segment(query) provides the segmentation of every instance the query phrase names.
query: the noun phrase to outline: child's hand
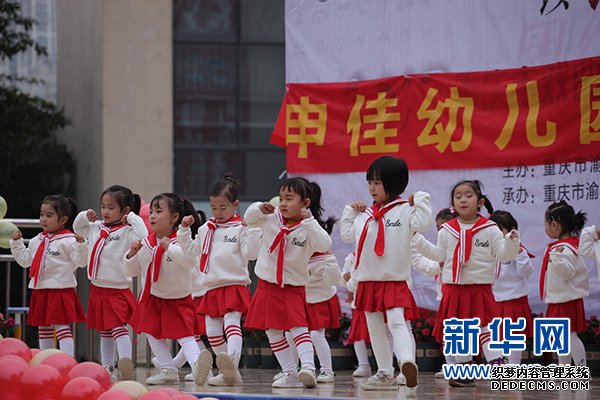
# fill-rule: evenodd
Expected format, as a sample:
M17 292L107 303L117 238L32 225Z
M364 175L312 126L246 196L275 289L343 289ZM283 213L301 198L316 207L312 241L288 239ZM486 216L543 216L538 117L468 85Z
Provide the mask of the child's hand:
M346 272L343 274L343 278L345 282L348 282L351 277L351 276L350 272Z
M414 191L413 194L412 192L408 198L408 202L410 207L414 206Z
M171 243L171 239L168 237L164 237L159 240L160 245L167 251Z
M194 219L192 215L187 215L182 219L181 224L184 228L188 228L189 227L194 223Z
M439 263L440 270L442 270L444 266L444 261L443 261Z
M90 209L88 209L86 213L86 215L89 221L91 222L95 222L97 219L97 214L94 210Z
M259 206L260 211L264 214L270 214L274 213L275 207L271 204L267 202L263 203Z
M347 292L347 296L345 300L346 303L351 303L353 301L354 297L354 293L350 292Z
M85 242L85 238L81 236L77 235L75 235L75 238L78 243L83 243Z
M138 240L133 242L127 255L128 260L129 259L133 257L141 250L142 246L142 245L141 241Z
M21 231L17 230L13 233L12 237L12 241L13 239L14 241L22 239L22 235Z
M359 202L352 203L351 206L356 212L363 212L368 208L367 204L361 201L357 201Z
M556 253L561 253L563 252L565 247L564 246L560 246L556 248L555 248L553 252Z
M509 239L511 240L515 240L519 239L519 232L517 230L513 229L509 232Z
M306 208L302 208L301 213L301 217L302 219L306 219L312 217L312 214L310 210Z

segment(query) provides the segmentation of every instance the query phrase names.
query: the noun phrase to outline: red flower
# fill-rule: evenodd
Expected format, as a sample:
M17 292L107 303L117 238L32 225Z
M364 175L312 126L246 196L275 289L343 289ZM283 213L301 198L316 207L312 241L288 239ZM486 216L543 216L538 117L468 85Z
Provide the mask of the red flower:
M425 336L429 336L430 334L430 330L426 328L422 330L422 334Z
M421 328L422 327L422 323L420 321L416 323L416 328Z

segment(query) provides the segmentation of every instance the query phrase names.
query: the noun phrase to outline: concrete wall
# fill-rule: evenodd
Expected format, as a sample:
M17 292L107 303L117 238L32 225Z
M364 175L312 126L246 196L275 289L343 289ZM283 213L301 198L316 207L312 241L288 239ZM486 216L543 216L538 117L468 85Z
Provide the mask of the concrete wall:
M148 201L157 193L172 190L173 178L172 144L173 138L172 65L172 0L109 0L99 1L57 0L58 94L58 103L63 107L73 124L61 134L61 139L75 152L78 164L77 195L81 208L97 208L100 192L112 184L121 184L129 187Z

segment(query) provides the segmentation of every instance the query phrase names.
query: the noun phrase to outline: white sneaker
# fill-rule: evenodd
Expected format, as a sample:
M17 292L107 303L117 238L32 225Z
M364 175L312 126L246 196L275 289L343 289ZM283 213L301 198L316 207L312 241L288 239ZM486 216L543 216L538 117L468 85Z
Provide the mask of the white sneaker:
M220 373L216 376L212 377L208 379L208 385L213 386L239 386L243 385L243 382L238 370L237 375L237 377L232 385L226 383L224 379L224 374Z
M316 379L317 383L333 383L335 380L334 376L335 376L334 372L332 371L321 371L319 375Z
M153 357L151 360L152 363L155 368L160 370L161 368L161 367L156 357Z
M108 372L111 382L115 382L117 379L115 375L115 373L114 366L112 365L106 364L102 364L103 368Z
M272 383L272 387L277 388L300 388L304 387L303 383L299 380L297 372L284 372L282 377Z
M353 372L352 376L355 377L370 377L371 375L371 370L370 366L362 365L364 366L358 366L358 368Z
M200 352L200 353L196 362L192 367L192 372L195 382L197 386L202 386L206 384L210 374L212 370L212 366L213 360L211 352L205 349Z
M280 372L273 376L272 381L274 382L278 380L283 377L286 373L284 371L280 371Z
M443 370L439 371L434 374L434 378L439 379L445 379L445 376Z
M302 382L305 388L312 388L316 387L316 383L317 383L315 375L315 371L311 369L306 369L304 368L299 371L298 375L298 379Z
M131 359L127 358L120 358L118 362L118 367L119 379L122 380L130 380L132 379L133 367L133 363Z
M396 380L399 386L406 386L406 379L404 375L400 372L400 373L396 378Z
M406 386L409 388L415 388L418 384L418 369L417 365L413 362L408 362L402 363L401 368L401 374L403 374L405 378Z
M393 377L388 376L381 372L377 372L376 374L368 378L367 382L362 384L361 387L366 390L398 390L398 385L397 381Z
M161 368L158 374L148 377L145 382L149 385L156 385L177 384L180 382L178 370L173 368Z
M223 376L223 380L227 386L233 386L237 383L241 383L241 376L238 369L239 359L237 356L230 356L229 354L222 352L217 355L216 360L217 367L219 368L220 372Z

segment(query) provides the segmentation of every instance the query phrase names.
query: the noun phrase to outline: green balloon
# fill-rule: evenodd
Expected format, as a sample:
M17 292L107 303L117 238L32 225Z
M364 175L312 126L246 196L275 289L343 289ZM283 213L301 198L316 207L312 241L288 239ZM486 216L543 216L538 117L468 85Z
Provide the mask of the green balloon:
M0 220L0 248L10 249L10 245L9 243L15 231L19 230L16 225L8 221Z
M7 204L5 199L1 196L0 197L0 219L4 218L7 212Z

